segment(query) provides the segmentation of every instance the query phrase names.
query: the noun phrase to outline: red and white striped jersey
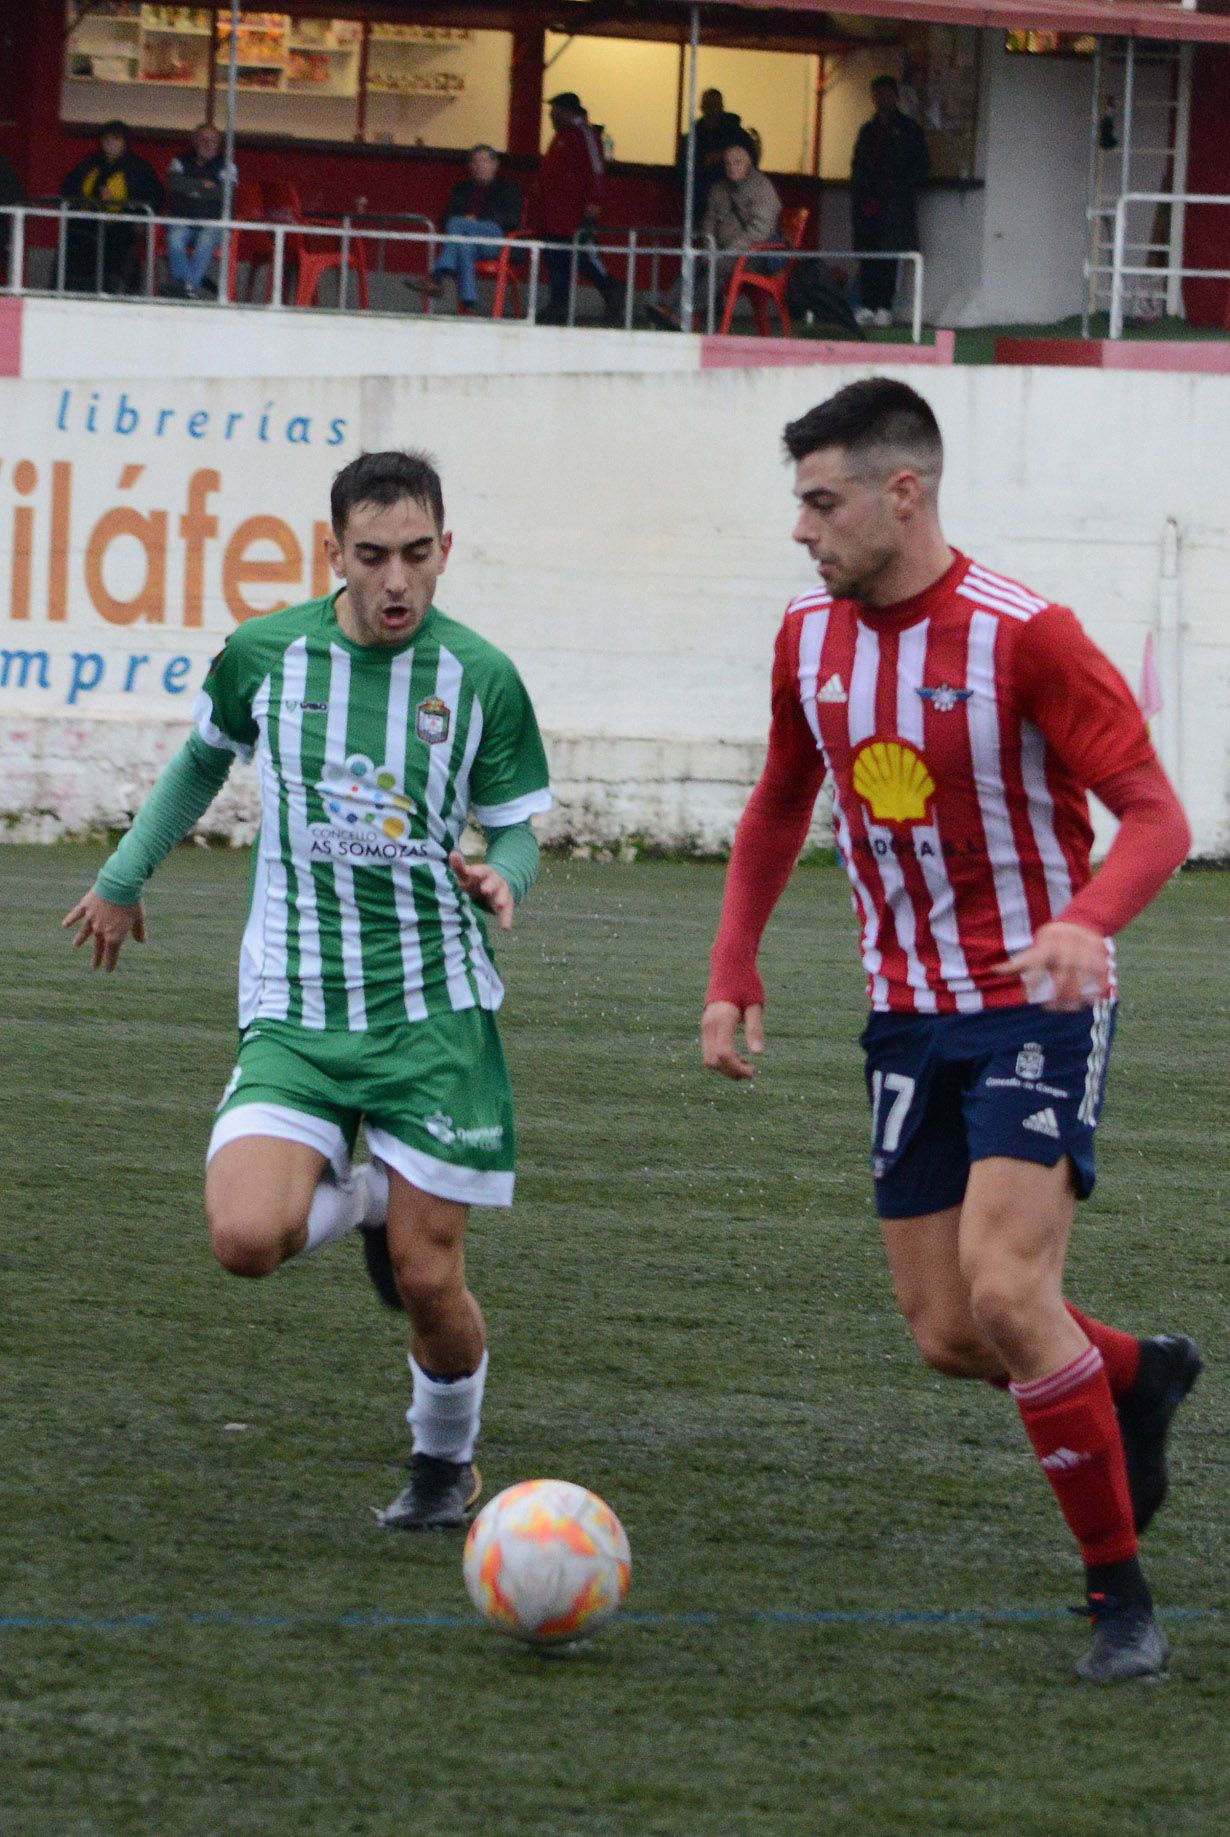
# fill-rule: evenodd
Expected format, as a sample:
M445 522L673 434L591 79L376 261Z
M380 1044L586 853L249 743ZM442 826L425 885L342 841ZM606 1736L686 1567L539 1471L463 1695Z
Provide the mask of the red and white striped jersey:
M871 610L817 588L789 605L775 650L769 769L819 786L826 771L833 778L836 843L850 879L873 1009L929 1013L966 1012L1031 1000L1019 978L995 973L997 964L1029 944L1037 927L1060 914L1090 876L1091 831L1085 791L1153 757L1147 731L1129 687L1068 610L958 554L946 574L924 593L886 609Z

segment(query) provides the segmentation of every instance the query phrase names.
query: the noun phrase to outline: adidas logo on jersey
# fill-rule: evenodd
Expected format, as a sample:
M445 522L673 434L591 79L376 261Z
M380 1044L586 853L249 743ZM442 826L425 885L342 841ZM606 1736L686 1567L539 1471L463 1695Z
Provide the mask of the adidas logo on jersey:
M1058 1139L1060 1134L1058 1123L1054 1110L1048 1106L1023 1119L1022 1127L1053 1139Z
M818 703L847 703L848 697L839 674L834 673L817 692L816 699Z

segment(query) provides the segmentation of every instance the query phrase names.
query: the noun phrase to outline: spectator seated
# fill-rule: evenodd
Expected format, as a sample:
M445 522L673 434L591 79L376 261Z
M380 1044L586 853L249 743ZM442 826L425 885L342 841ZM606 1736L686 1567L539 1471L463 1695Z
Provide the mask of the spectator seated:
M800 250L810 216L809 208L797 208L781 212L782 239L753 244L736 262L730 277L719 331L723 334L729 333L740 294L748 292L759 336L770 335L769 301L775 306L784 336L791 336L792 326L787 297L792 263L783 263L773 273L755 265L769 251Z

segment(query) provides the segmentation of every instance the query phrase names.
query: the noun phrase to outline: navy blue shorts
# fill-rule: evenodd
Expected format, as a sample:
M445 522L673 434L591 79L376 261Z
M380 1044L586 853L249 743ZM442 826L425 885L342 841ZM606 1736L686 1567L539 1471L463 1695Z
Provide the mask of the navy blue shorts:
M1087 1198L1095 1184L1094 1135L1101 1111L1115 1019L1115 1003L1105 1001L1078 1013L1058 1013L1032 1005L963 1015L872 1014L862 1037L872 1118L872 1163L878 1214L884 1218L921 1216L961 1204L972 1162L997 1155L1052 1166L1066 1155L1072 1161L1078 1198Z

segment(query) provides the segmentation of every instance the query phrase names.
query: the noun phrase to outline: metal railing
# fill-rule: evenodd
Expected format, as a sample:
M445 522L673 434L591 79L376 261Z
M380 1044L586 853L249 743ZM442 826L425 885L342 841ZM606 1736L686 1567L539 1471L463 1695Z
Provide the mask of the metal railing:
M682 262L685 251L677 240L665 245L654 240L664 235L678 237L678 231L632 230L621 233L622 240L593 238L584 233L572 240L568 322L572 322L578 283L578 267L585 254L616 257L626 261L624 324L631 329L637 261L648 256L650 263L650 293L660 294L660 266L663 258ZM921 343L925 261L920 251L796 250L784 246L759 248L749 259L773 262L776 267L815 262L827 267L834 262L905 262L910 268L910 326L912 343ZM746 251L718 249L712 235L696 240L692 250L697 264L704 266L704 329L711 335L717 330L719 278L723 263L729 268Z
M623 329L633 330L638 262L649 262L648 292L656 298L663 291L661 273L663 262L683 262L685 251L677 228L638 227L612 234L600 241L589 231L578 231L571 240L566 324L575 324L581 262L588 256L611 257L625 263ZM713 331L716 314L717 245L712 235L698 236L693 243L693 256L706 270L706 319L708 331Z
M269 268L268 306L283 305L287 277L301 253L328 253L339 273L336 305L313 310L348 310L349 276L357 271L385 282L396 278L387 265L398 253L413 259L415 272L428 273L445 241L473 243L485 262L504 256L526 295L522 318L531 325L538 319L540 286L547 254L565 247L570 258L566 323L575 324L581 265L586 256L609 257L622 269L622 323L632 329L640 279L647 272L649 293L660 293L663 263L681 264L687 255L676 230L634 229L600 240L583 231L568 244L526 236L498 243L488 234L447 236L426 217L405 216L424 228L388 228L389 218L376 213L339 216L335 221L205 219L153 214L144 206L111 213L58 201L2 207L10 232L4 292L11 294L75 292L102 296L107 286L106 240L108 232L126 228L135 240L127 255L129 294L139 275L143 297L156 297L160 232L182 226L218 237L217 305L256 304L237 299L238 268L246 265L251 278ZM814 261L905 261L912 270L911 336L921 342L923 258L917 251L885 252L792 250L785 248L761 252L780 264ZM718 250L711 235L693 243L690 254L703 273L703 329L713 334L719 315L719 276L740 252ZM70 286L69 258L74 225L96 232L92 287ZM34 248L39 226L50 227L53 256L50 288L26 281L27 260ZM429 292L423 310L432 311Z
M911 343L921 343L925 262L923 255L918 250L907 250L894 253L852 250L844 251L822 250L819 255L825 262L854 260L859 263L880 261L905 262L911 270L910 305Z
M0 210L0 219L8 218L11 231L6 292L25 292L21 283L24 275L27 219L52 219L57 227L54 270L55 292L66 291L69 226L73 221L94 232L94 290L96 296L105 292L107 245L122 246L125 228L131 236L145 235L147 289L152 289L155 217L151 206L132 201L122 211L96 206L72 208L67 201L51 198Z
M1087 212L1089 249L1083 268L1084 289L1081 336L1091 336L1091 321L1098 312L1110 310L1114 265L1116 204L1089 208ZM1135 313L1160 318L1167 305L1167 267L1155 265L1157 256L1169 257L1172 252L1170 242L1156 240L1152 230L1129 238L1129 226L1125 220L1123 254L1138 257L1140 266L1131 286L1124 289L1125 311L1130 294ZM1154 194L1124 194L1130 205L1151 198Z
M340 277L337 309L347 309L347 278L360 264L378 278L385 278L389 251L398 248L424 253L427 270L445 237L426 216L408 213L395 219L424 226L414 230L374 227L368 214L341 215L334 221L300 221L282 217L259 219L205 219L154 213L146 207L130 205L121 213L57 201L0 208L0 218L10 225L9 253L3 291L12 294L45 292L104 293L107 276L105 252L107 232L128 230L143 245L139 263L130 264L127 292L156 297L159 232L183 226L218 238L218 305L254 304L234 297L234 270L241 264L271 273L266 305L282 305L287 276L301 250L335 255ZM91 230L97 234L92 287L69 287L68 254L74 225L86 238ZM27 257L34 247L30 225L53 225L51 287L32 285L26 281ZM541 246L524 242L517 245L526 250L536 271ZM244 253L230 260L235 238L250 239ZM479 243L486 254L493 246L491 237L451 238ZM368 250L376 256L368 267Z
M1168 261L1164 264L1132 263L1126 259L1129 254L1154 252L1159 245L1150 243L1129 245L1127 241L1127 211L1133 204L1210 205L1230 206L1230 196L1216 194L1132 192L1122 194L1115 206L1110 272L1111 284L1109 326L1109 337L1116 340L1122 337L1125 313L1125 295L1129 281L1144 277L1162 282L1171 279L1215 279L1230 280L1230 268L1212 269L1191 267Z

